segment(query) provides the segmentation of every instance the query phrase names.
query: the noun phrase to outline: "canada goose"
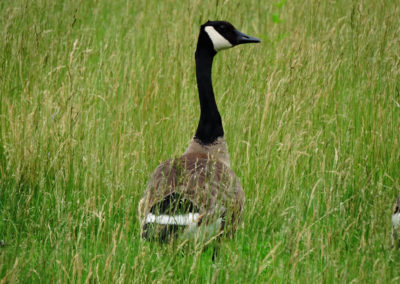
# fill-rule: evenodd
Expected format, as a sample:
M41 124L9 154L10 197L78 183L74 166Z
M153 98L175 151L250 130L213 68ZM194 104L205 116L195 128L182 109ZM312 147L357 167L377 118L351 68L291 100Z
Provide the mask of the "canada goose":
M396 203L394 208L394 212L392 216L392 246L395 248L400 248L400 194L397 198Z
M195 135L185 152L181 157L163 162L154 171L143 196L139 203L139 217L143 237L167 241L179 231L181 237L202 231L208 239L222 233L231 233L235 232L244 201L244 192L238 179L230 167L228 149L225 140L221 117L217 107L213 91L211 74L213 59L217 52L240 44L261 42L256 38L248 36L235 29L233 25L225 21L207 21L200 29L195 55L197 84L200 103L200 118Z

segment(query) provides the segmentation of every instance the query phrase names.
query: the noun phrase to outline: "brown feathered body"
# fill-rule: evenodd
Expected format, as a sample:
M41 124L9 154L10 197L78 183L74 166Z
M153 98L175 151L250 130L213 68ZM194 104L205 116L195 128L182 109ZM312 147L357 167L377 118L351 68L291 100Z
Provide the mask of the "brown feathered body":
M151 177L144 195L140 202L139 209L139 217L141 221L142 228L146 229L146 218L153 208L162 202L169 196L176 194L182 198L191 202L196 210L199 216L195 221L198 226L207 225L214 222L219 218L222 220L216 233L231 233L235 232L239 221L244 202L244 193L241 184L233 171L229 166L229 158L227 154L225 142L222 138L218 142L211 146L203 146L197 142L192 142L186 152L181 157L165 161L156 168Z

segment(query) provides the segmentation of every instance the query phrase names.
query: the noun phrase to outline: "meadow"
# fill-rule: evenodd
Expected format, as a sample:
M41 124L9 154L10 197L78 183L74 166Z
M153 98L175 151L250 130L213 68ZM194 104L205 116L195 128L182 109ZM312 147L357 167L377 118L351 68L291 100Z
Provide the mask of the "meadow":
M289 283L336 282L387 283L400 281L400 252L391 248L391 216L395 199L400 189L400 5L395 0L281 1L231 0L195 1L96 1L4 0L0 5L0 283L75 283L108 283L112 282L145 283ZM195 132L199 116L199 106L195 77L194 53L200 25L208 20L227 19L244 33L261 38L262 44L241 46L219 53L214 60L213 75L214 90L223 121L233 169L241 180L246 196L243 223L233 238L222 240L218 257L212 261L212 249L195 246L182 250L172 246L146 242L140 238L137 205L152 171L160 162L182 154Z

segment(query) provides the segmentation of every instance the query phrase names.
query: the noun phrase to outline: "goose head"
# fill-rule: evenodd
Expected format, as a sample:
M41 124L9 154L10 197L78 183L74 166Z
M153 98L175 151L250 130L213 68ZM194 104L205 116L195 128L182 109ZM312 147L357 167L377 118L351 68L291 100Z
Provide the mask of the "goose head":
M221 50L230 48L241 44L250 43L259 43L260 41L258 38L252 37L245 34L237 30L233 25L228 22L224 21L208 21L201 26L199 40L198 44L205 48L207 47L212 49L215 53Z

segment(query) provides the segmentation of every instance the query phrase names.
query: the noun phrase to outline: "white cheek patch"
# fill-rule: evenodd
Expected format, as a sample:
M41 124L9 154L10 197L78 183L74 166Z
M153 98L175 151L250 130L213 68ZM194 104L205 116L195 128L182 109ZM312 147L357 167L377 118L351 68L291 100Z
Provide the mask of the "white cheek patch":
M224 49L226 49L232 47L232 44L219 33L211 26L207 26L206 25L205 30L207 33L213 44L215 50L218 51Z

